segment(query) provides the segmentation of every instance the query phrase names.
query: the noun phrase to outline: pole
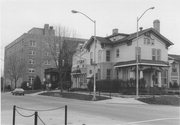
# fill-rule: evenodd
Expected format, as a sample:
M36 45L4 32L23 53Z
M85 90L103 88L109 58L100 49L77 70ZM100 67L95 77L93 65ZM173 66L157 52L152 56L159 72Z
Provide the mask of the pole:
M13 125L15 125L15 116L16 106L14 104L13 109Z
M37 125L37 121L38 113L36 110L34 120L34 125Z
M93 95L93 96L92 100L95 101L96 99L96 66L95 68L96 64L96 60L95 62L96 58L95 59L96 54L96 22L97 21L93 20L85 14L81 12L74 10L70 11L73 13L79 13L83 15L93 22L94 24L94 41L95 45L94 50L94 65L93 63L94 67L94 73L93 71L94 77L94 83L93 92L94 90Z
M67 125L67 105L65 105L65 125Z
M94 89L93 98L92 100L95 101L96 99L96 21L92 21L94 22L94 45L95 43L94 50L94 84L93 91Z
M138 62L139 64L138 57L139 50L138 39L138 20L139 20L137 16L137 42L136 55L136 98L138 98L139 94L139 78L138 67L139 69Z
M138 98L139 94L139 69L138 71L139 65L138 54L140 53L140 49L138 43L138 38L139 40L138 36L139 38L138 33L138 27L139 29L138 23L139 21L148 10L153 9L154 9L154 7L150 7L152 8L148 8L146 11L145 10L139 18L137 16L137 43L136 56L136 98Z

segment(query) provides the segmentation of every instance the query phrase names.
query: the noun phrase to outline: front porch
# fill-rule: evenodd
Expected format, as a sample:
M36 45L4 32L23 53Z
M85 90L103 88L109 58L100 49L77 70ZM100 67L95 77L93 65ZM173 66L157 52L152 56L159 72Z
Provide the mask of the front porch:
M145 81L145 87L168 87L168 65L164 63L154 63L146 61L146 63L139 62L141 63L138 64L139 68L138 70L139 75L139 79L144 79ZM119 63L119 65L115 64L115 70L117 77L115 78L125 80L136 79L136 65L135 61L128 64L128 62L126 63Z
M71 72L72 87L73 88L87 88L87 77L86 73L81 71L80 69L77 69Z

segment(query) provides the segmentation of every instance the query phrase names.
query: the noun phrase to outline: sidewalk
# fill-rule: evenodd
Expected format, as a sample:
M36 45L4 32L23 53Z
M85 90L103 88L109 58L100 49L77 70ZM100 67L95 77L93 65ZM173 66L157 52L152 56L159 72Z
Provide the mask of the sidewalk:
M136 98L129 98L115 97L111 97L112 99L103 100L94 102L96 103L103 104L147 104L145 103L144 103L135 99Z

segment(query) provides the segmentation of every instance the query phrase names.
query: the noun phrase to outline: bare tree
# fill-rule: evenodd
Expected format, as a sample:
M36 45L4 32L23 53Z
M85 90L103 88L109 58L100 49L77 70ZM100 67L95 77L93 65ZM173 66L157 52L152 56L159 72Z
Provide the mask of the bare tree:
M73 34L71 38L71 33L67 28L63 27L59 27L57 28L56 29L56 37L50 37L48 41L49 46L49 50L51 54L53 61L54 59L55 66L58 72L59 76L59 80L58 84L61 89L61 94L63 91L63 83L68 74L68 72L71 68L71 65L72 55L74 52L74 51L71 46L72 46L71 43L67 43L71 40L74 39L75 42L74 34Z
M14 81L15 87L16 89L17 85L17 81L20 80L18 79L22 77L25 71L25 64L26 64L24 59L23 59L19 56L16 54L12 54L14 55L11 55L7 58L5 71L6 75L6 77L10 79L11 81L11 89L12 87L12 81Z

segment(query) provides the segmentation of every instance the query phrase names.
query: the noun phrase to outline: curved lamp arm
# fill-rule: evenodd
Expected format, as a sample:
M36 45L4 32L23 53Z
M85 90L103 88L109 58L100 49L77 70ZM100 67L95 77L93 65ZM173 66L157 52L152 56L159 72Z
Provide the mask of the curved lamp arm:
M156 7L151 7L149 8L145 11L144 12L138 19L137 17L137 21L139 21L146 12L151 9L154 9Z
M83 15L93 22L95 23L95 20L91 19L90 17L83 13L75 10L70 11L73 13L79 13Z

